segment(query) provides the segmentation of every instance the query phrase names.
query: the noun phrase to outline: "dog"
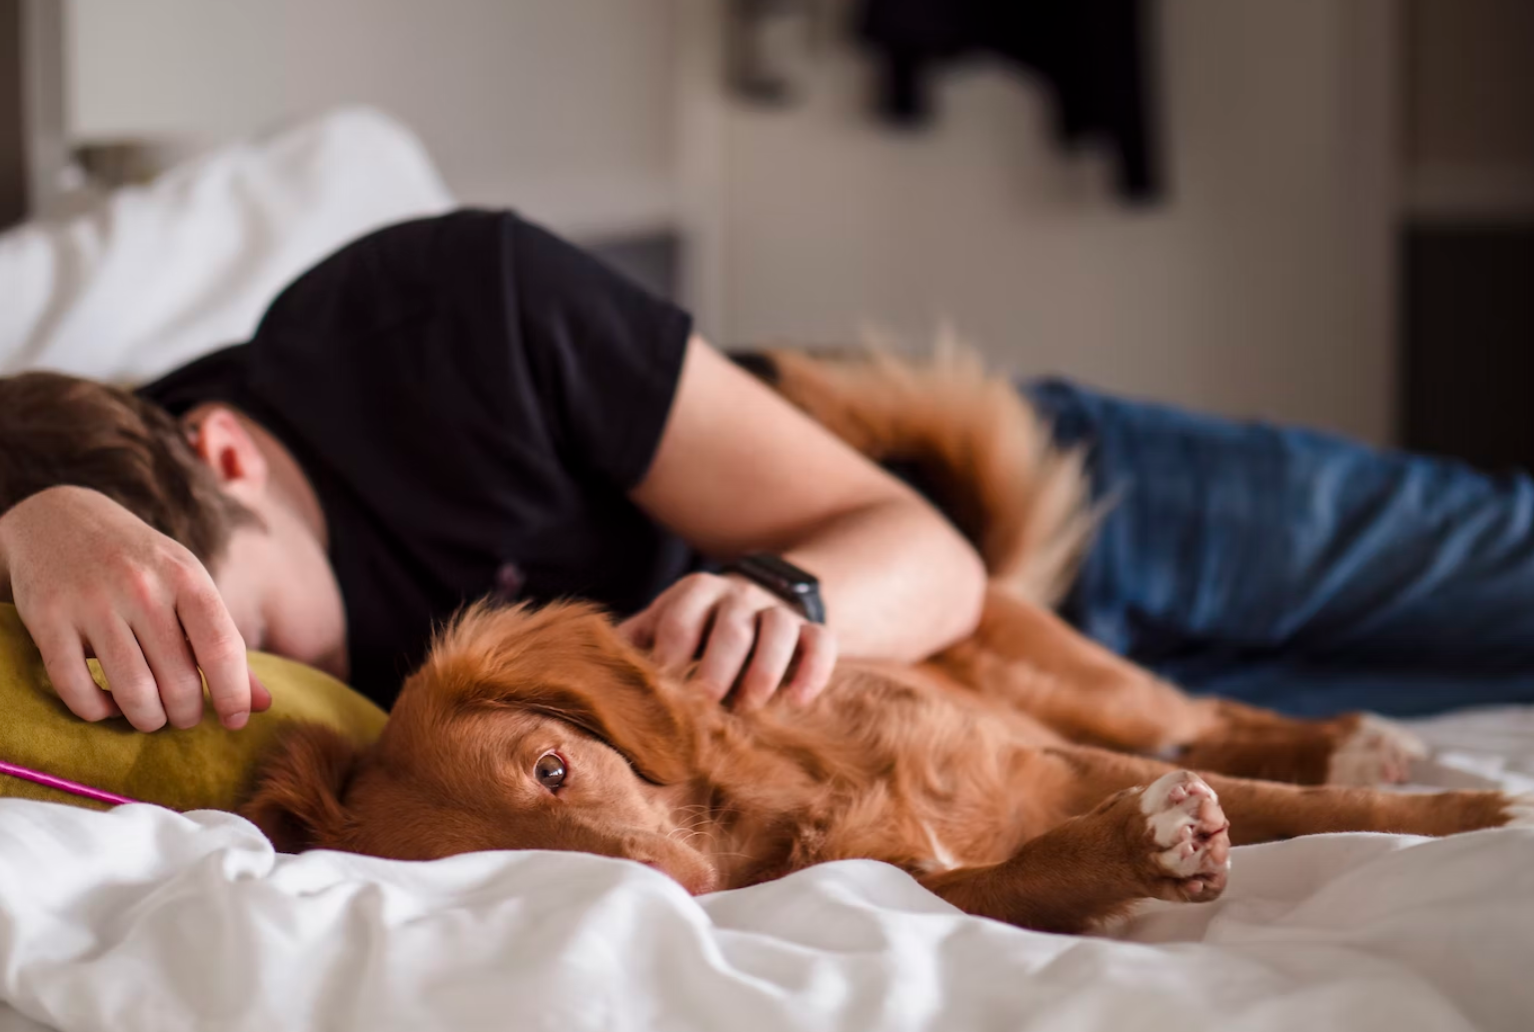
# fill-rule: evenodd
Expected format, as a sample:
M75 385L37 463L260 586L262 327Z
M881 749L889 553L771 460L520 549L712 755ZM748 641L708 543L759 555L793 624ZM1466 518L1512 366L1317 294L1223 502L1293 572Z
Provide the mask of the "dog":
M787 397L870 458L910 470L979 549L992 578L980 626L969 639L919 665L844 661L814 704L738 713L703 698L620 638L603 612L580 603L515 608L473 605L439 636L423 665L407 681L379 741L363 750L323 727L298 728L281 741L242 812L286 852L317 846L415 861L486 849L565 849L633 860L659 869L694 894L752 885L825 861L865 857L898 865L961 910L1038 930L1073 934L1101 930L1145 897L1198 903L1218 897L1227 883L1231 846L1339 830L1441 835L1530 821L1530 800L1493 791L1399 794L1371 786L1402 779L1420 747L1404 732L1365 714L1305 722L1228 701L1191 697L1081 636L1052 611L1090 537L1093 518L1081 455L1059 450L1014 389L962 356L919 365L884 356L834 360L775 351L754 364Z

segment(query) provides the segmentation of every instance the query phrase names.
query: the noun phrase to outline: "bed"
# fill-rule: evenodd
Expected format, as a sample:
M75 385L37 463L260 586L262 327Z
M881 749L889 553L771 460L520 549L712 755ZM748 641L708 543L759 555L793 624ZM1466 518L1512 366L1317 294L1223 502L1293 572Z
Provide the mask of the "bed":
M231 815L128 806L103 814L22 800L0 800L0 1030L347 1029L917 1029L1442 1030L1534 1028L1534 829L1502 829L1438 841L1379 835L1333 835L1236 850L1230 891L1214 905L1147 904L1111 935L1083 939L1027 932L958 913L895 868L867 861L824 865L771 884L694 899L648 867L599 857L536 852L481 854L421 865L334 854L276 855L253 827ZM379 113L355 109L211 155L66 224L25 225L0 237L0 373L38 365L126 381L142 380L249 331L280 284L343 241L389 221L442 210L453 202L412 135ZM1420 787L1497 785L1534 792L1534 708L1449 715L1416 725L1436 753L1413 772Z
M1438 840L1379 835L1331 835L1235 850L1231 886L1221 901L1200 907L1149 904L1112 937L1076 938L1023 931L956 912L895 868L872 862L825 864L774 883L693 899L665 877L637 864L592 856L541 852L476 854L421 865L328 853L276 856L250 824L215 811L182 815L144 805L99 813L18 800L0 806L0 1032L50 1028L126 1032L216 1028L271 1030L502 1029L829 1030L1004 1029L1133 1030L1524 1030L1534 1024L1534 829L1503 829ZM1462 714L1417 725L1439 755L1417 771L1423 782L1534 787L1534 710L1518 709Z

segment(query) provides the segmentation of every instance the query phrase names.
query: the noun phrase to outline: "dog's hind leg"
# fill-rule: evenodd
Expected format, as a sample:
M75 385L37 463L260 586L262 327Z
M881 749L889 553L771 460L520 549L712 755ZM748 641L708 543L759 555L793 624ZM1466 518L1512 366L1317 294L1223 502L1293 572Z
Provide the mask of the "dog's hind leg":
M1380 719L1354 713L1327 720L1301 720L1227 700L1195 698L1085 637L1053 612L995 590L988 596L981 624L972 637L935 658L932 664L953 679L1030 715L1073 741L1172 759L1182 766L1234 775L1305 784L1372 784L1405 780L1409 762L1421 749L1409 734Z
M1026 840L1011 858L997 864L929 874L920 879L925 886L964 911L1043 931L1082 933L1101 928L1143 897L1203 903L1218 897L1226 884L1230 847L1325 832L1370 831L1437 836L1534 821L1534 800L1497 792L1394 793L1365 788L1305 787L1195 773L1152 760L1084 747L1041 750L1036 759L1056 769L1046 780L1066 787L1066 804L1078 814Z
M1459 791L1424 793L1400 793L1369 788L1334 786L1300 786L1200 772L1232 820L1230 836L1234 844L1249 844L1331 832L1377 832L1439 836L1522 823L1534 815L1534 799L1495 791ZM1087 747L1062 747L1041 750L1042 759L1065 768L1052 771L1051 783L1065 786L1067 813L1085 813L1107 795L1153 782L1178 768L1159 761Z
M1073 741L1150 754L1170 753L1213 729L1216 722L1211 709L1080 634L1057 615L1044 608L993 590L989 593L979 627L971 637L934 658L931 664L954 680L1036 718Z

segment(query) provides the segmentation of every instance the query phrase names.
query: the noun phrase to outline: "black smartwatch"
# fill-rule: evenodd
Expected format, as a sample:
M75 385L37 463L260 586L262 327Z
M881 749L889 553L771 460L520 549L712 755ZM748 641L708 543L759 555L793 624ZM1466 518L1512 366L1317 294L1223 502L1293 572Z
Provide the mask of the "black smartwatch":
M818 578L778 556L768 553L754 553L724 564L721 572L734 574L747 578L792 605L809 621L819 624L825 624L825 608L820 594Z

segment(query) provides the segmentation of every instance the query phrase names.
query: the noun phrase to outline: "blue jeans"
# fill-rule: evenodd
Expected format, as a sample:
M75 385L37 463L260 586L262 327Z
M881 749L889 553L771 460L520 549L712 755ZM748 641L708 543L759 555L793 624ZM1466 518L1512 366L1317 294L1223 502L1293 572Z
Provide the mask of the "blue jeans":
M1534 701L1534 483L1525 475L1488 476L1456 462L1385 451L1315 432L1228 421L1103 395L1052 379L1023 385L1024 393L1053 424L1058 442L1088 447L1095 494L1108 510L1064 613L1090 637L1196 693L1217 694L1299 715L1323 715L1356 708L1407 716L1478 704Z

